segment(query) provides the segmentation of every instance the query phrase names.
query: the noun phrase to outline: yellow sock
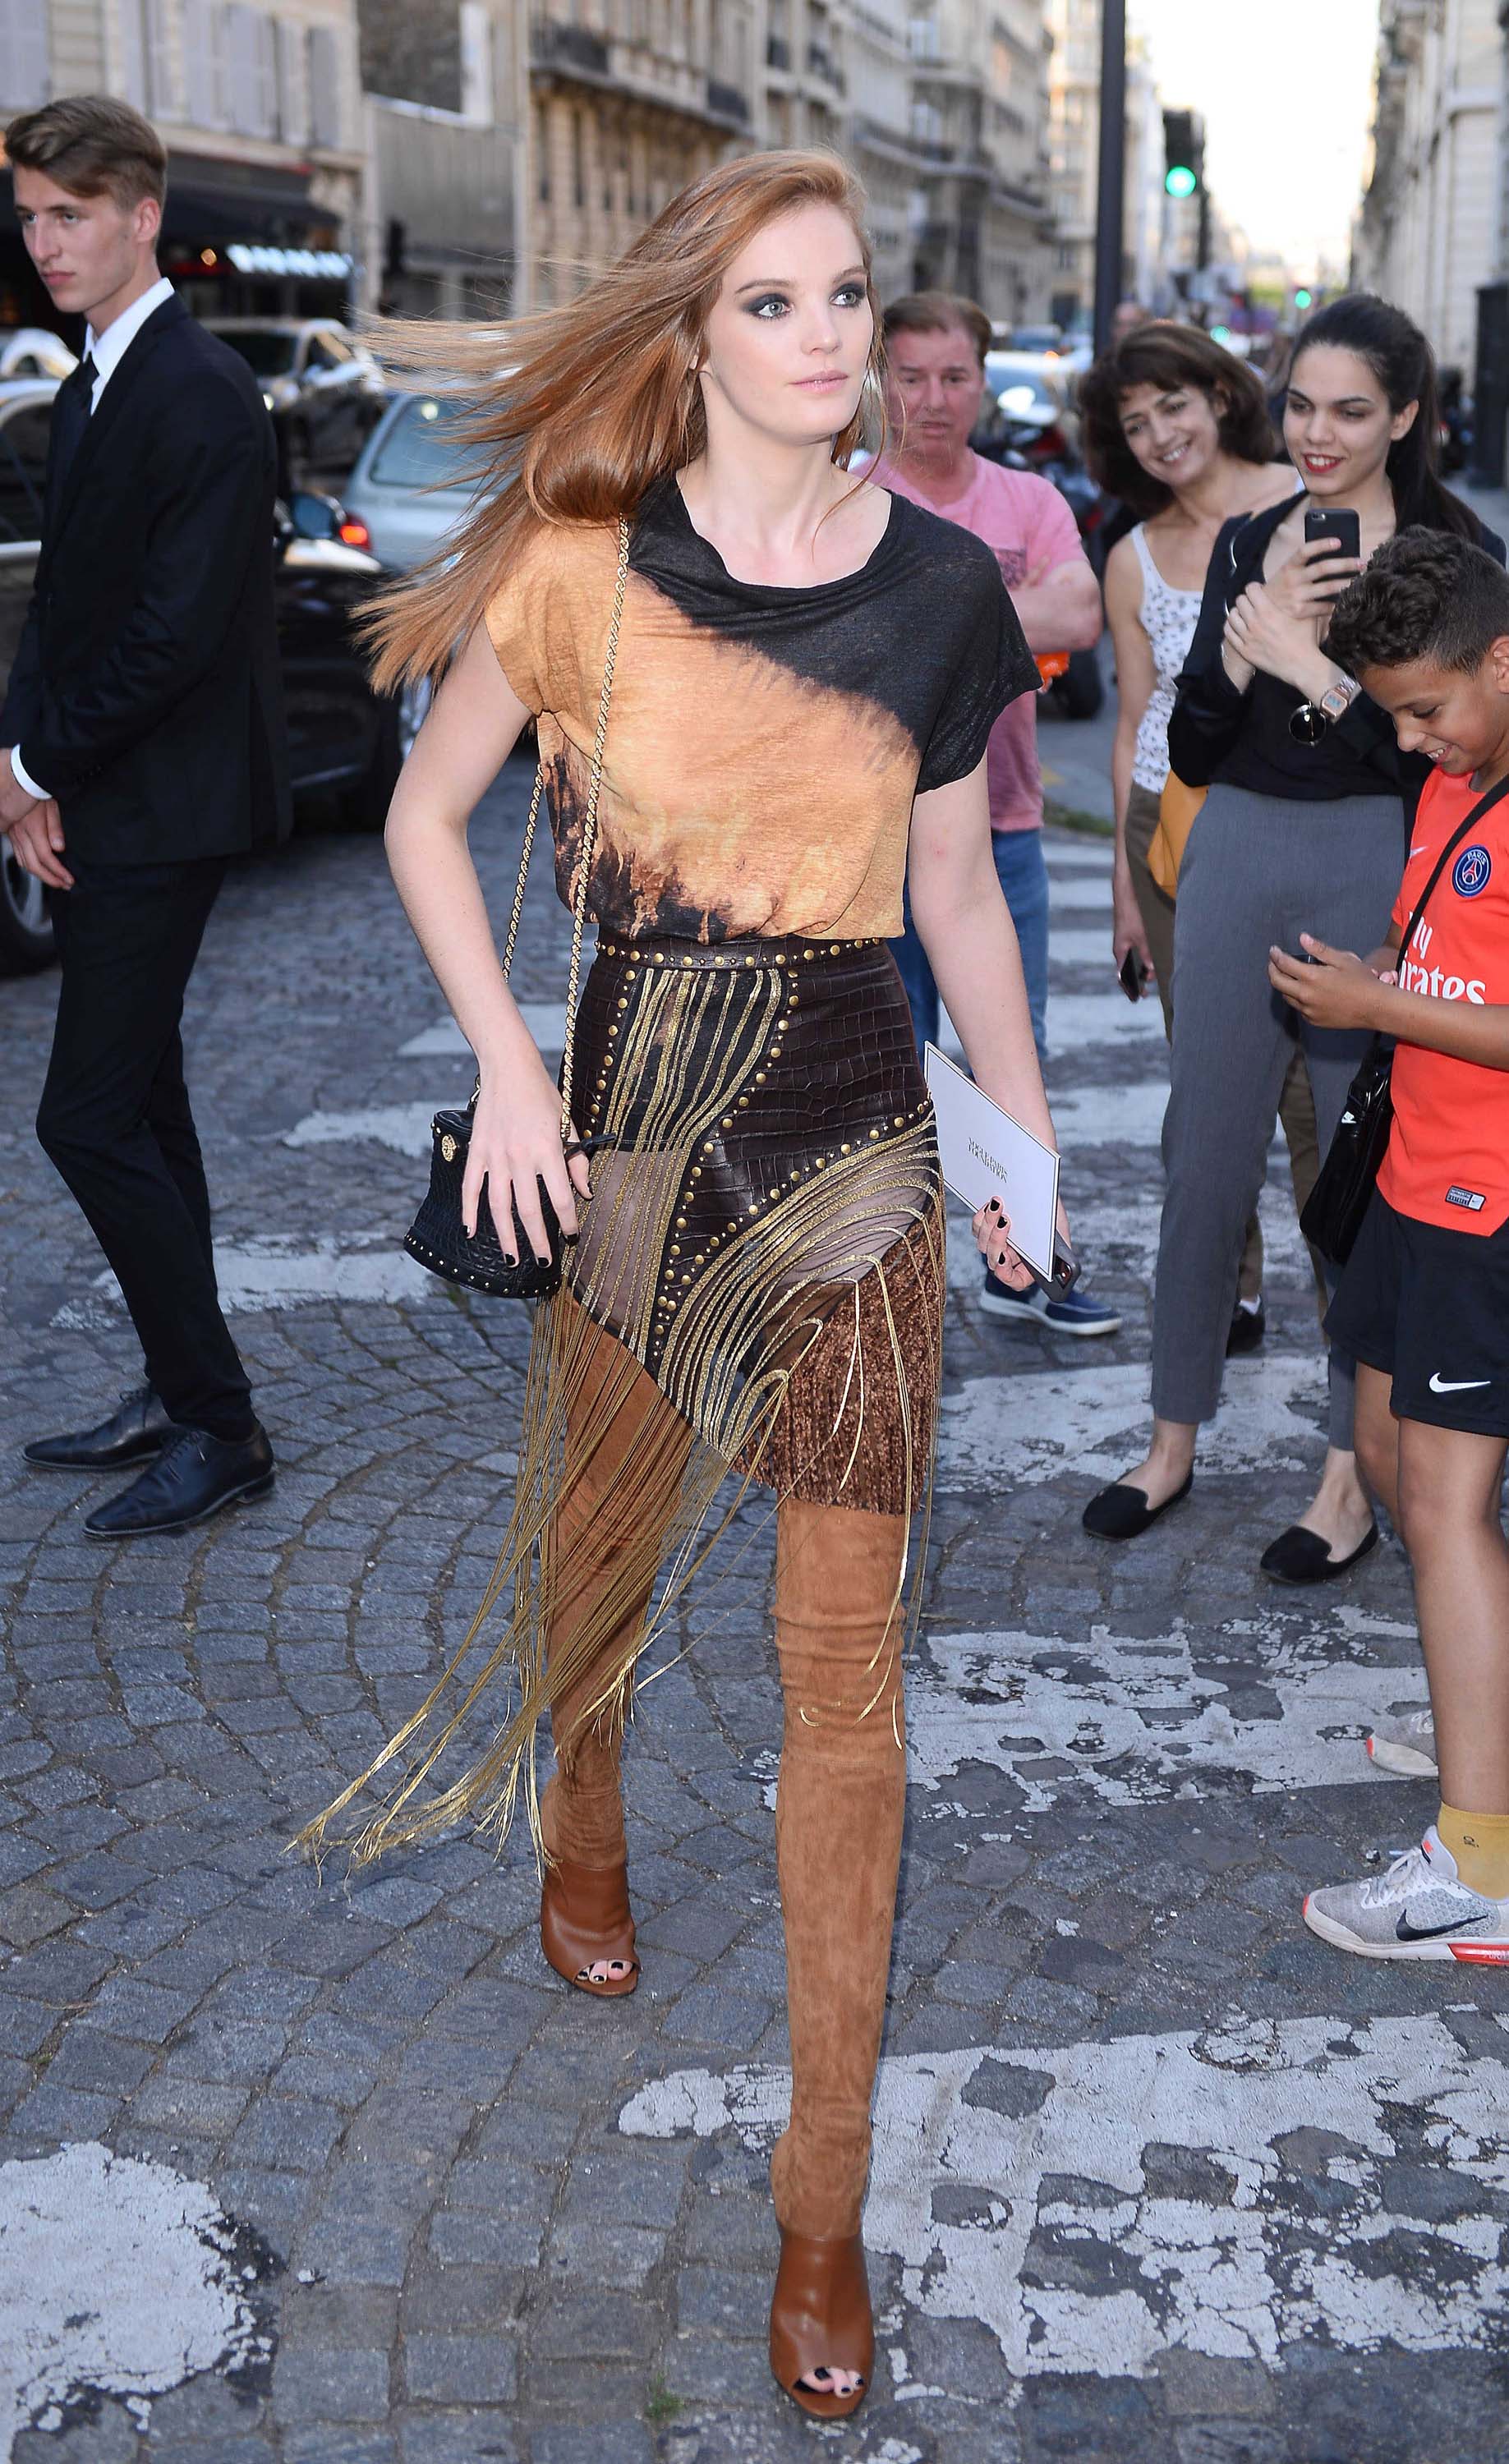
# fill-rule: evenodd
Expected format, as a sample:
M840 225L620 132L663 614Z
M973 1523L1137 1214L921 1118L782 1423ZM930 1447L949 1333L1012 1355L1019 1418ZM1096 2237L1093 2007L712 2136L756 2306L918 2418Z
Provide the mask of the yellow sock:
M1436 1825L1439 1837L1454 1858L1461 1881L1484 1895L1501 1900L1509 1897L1509 1815L1479 1815L1442 1804Z

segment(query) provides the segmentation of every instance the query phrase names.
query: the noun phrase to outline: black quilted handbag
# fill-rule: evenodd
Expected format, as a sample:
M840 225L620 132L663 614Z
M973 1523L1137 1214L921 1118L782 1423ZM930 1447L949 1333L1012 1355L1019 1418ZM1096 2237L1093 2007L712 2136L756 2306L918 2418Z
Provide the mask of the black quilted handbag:
M534 1299L551 1295L562 1283L564 1243L555 1210L541 1180L538 1190L550 1251L544 1261L535 1256L515 1203L512 1208L516 1259L510 1260L500 1243L484 1182L475 1237L467 1237L462 1217L462 1187L479 1083L465 1108L439 1111L433 1119L430 1186L403 1245L418 1263L447 1281L502 1298ZM627 520L618 524L618 567L592 758L590 783L573 902L573 933L566 1009L566 1046L563 1060L561 1134L566 1156L597 1152L613 1142L602 1136L577 1141L571 1124L572 1045L588 893L594 853L609 708L627 582L630 532ZM505 981L511 971L544 784L543 766L536 776L502 962Z
M1299 1220L1306 1240L1331 1264L1340 1267L1348 1260L1369 1204L1388 1142L1393 1114L1391 1093L1392 1040L1377 1037L1352 1081L1340 1121ZM1426 906L1448 862L1462 841L1509 789L1508 778L1481 798L1447 842L1416 904L1400 944L1401 959L1409 953Z

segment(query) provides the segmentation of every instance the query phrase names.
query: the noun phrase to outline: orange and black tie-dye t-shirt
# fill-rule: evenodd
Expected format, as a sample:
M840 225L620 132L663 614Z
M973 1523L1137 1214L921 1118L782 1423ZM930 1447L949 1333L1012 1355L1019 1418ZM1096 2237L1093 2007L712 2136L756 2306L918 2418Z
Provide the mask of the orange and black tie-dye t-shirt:
M913 798L967 775L979 764L999 712L1039 681L992 552L968 533L894 494L885 534L862 569L838 581L792 589L737 582L695 528L674 477L652 490L635 523L611 703L588 911L599 926L622 936L672 933L710 943L739 935L805 934L843 939L898 935ZM555 831L558 890L569 903L585 812L616 566L616 541L608 528L540 526L485 612L489 633L511 688L536 715Z

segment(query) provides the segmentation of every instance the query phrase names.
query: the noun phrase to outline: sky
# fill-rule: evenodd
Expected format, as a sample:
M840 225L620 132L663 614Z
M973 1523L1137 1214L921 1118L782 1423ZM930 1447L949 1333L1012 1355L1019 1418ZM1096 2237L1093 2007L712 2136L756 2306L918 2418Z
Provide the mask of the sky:
M1345 266L1352 215L1359 201L1371 107L1371 77L1378 38L1378 8L1369 0L1128 0L1129 28L1146 36L1164 104L1200 110L1207 125L1207 179L1224 215L1244 230L1255 252L1282 253L1300 271L1311 270L1318 253Z

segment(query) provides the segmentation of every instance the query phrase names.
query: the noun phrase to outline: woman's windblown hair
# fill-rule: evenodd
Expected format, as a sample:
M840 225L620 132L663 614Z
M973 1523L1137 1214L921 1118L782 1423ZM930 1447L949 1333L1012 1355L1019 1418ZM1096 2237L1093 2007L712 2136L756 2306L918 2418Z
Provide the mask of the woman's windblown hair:
M697 364L708 316L729 264L760 230L791 209L813 203L835 207L853 222L870 287L877 332L861 411L834 441L834 461L844 462L859 442L865 406L879 401L880 319L873 284L863 189L839 158L820 153L776 151L742 156L716 167L677 195L622 257L567 304L498 326L417 321L384 325L378 343L384 360L469 401L456 426L478 499L437 555L372 601L365 625L377 690L389 693L409 677L438 676L471 632L522 539L538 522L610 524L633 512L654 481L698 457L706 438Z

